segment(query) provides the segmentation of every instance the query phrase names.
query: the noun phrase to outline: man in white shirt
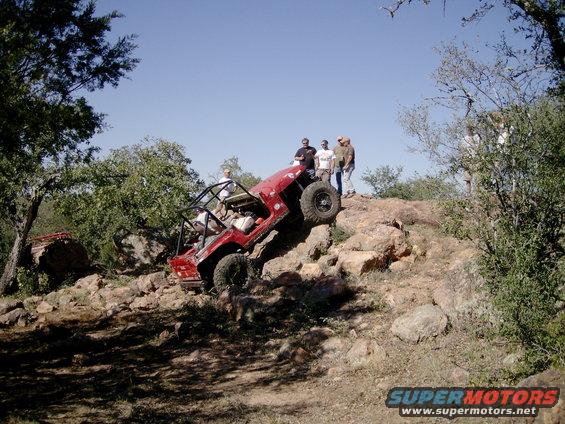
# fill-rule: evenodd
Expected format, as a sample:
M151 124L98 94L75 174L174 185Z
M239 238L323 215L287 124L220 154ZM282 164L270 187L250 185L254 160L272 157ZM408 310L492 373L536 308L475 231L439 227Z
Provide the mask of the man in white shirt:
M334 169L335 155L332 149L328 149L328 140L322 140L321 145L322 149L318 150L314 156L315 162L316 176L325 182L331 182L331 177Z
M480 143L480 136L475 133L473 126L467 124L465 137L460 142L459 148L460 150L460 160L462 164L463 171L463 176L466 186L466 191L469 196L472 192L473 186L473 172L475 157L478 151Z
M224 169L223 173L224 175L219 181L219 183L227 183L218 187L222 188L219 194L219 197L222 202L229 196L235 192L235 185L231 177L231 173L230 169Z
M219 200L218 204L213 212L217 215L222 219L225 215L224 200L235 192L236 188L235 184L231 178L231 173L230 169L224 169L223 174L224 176L217 182L220 184L219 187L221 190L218 194Z

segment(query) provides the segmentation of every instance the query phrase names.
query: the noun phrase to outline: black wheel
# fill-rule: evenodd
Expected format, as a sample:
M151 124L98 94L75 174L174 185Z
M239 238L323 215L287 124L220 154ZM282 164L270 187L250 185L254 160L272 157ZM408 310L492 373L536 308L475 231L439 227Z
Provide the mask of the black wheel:
M243 254L235 253L224 257L219 261L214 270L213 277L214 285L218 291L220 291L231 286L235 286L240 287L244 286L253 275L253 270L250 262Z
M308 185L303 192L300 199L300 204L302 212L306 221L316 224L327 223L333 221L339 212L341 207L341 202L340 197L336 189L326 182L319 181Z

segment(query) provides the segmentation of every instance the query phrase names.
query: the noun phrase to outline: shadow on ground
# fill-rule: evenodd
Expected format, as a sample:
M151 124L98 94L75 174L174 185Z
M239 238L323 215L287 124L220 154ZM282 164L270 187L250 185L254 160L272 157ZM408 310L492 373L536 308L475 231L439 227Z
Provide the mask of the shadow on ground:
M316 372L311 370L312 356L299 364L289 360L277 360L274 356L276 342L297 335L331 315L364 313L356 310L340 311L341 302L312 308L298 306L283 313L277 319L258 323L235 323L211 301L199 306L193 305L181 311L132 314L124 317L87 322L66 321L33 330L0 334L0 418L16 422L20 419L48 422L165 422L240 421L250 414L258 413L261 409L231 402L226 395L268 386L275 391L291 383L316 376ZM294 403L290 406L269 407L279 413L294 416L310 404Z

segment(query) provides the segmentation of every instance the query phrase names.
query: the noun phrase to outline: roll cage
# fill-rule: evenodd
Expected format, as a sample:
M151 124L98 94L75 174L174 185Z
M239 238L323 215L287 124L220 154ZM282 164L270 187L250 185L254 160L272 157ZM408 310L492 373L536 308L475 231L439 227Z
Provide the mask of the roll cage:
M227 229L226 225L210 211L208 207L213 200L221 201L219 194L222 190L232 184L236 185L236 192L238 188L243 192L232 195L223 200L226 205L233 203L228 200L239 197L247 199L254 203L262 201L258 197L252 194L241 184L234 180L217 183L207 187L190 203L188 207L182 209L178 212L181 218L179 233L175 255L179 255L184 246L185 224L189 224L195 232L198 232L193 222L193 218L188 217L198 211L206 213L204 225L204 231L202 235L202 239L199 244L201 249L205 247L208 236L208 228L211 218L223 231Z

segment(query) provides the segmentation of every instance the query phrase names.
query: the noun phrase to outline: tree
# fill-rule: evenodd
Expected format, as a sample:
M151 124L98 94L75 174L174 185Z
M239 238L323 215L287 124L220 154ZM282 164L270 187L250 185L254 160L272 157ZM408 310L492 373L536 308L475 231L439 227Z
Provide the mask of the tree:
M562 165L565 161L565 112L563 96L551 94L552 85L544 70L535 65L535 58L515 55L502 47L491 63L485 63L475 58L470 48L447 45L439 49L442 56L440 65L434 75L439 91L439 95L403 112L400 119L406 131L419 141L420 150L426 153L447 172L456 172L464 168L472 171L476 184L473 196L453 202L449 208L447 228L460 237L466 237L475 242L482 253L479 263L486 285L501 316L503 334L523 344L526 350L527 373L543 369L552 364L562 367L565 350L564 314L559 310L559 304L564 301L562 292L564 247L563 242L565 172ZM461 155L460 142L468 125L472 127L478 141L470 154ZM437 110L447 108L451 113L442 123L432 120Z
M536 62L548 66L558 74L558 78L562 78L565 74L565 9L563 0L503 0L503 4L509 11L508 20L516 23L515 30L524 33L525 37L532 40L532 49L536 55ZM496 0L478 0L478 7L470 17L463 17L463 24L478 20L494 7ZM402 5L420 2L428 5L432 0L396 0L384 8L393 17ZM445 10L447 0L443 0Z
M231 178L241 184L248 189L252 187L261 182L261 178L254 175L250 172L244 171L239 163L239 157L233 156L223 161L219 168L219 172L215 175L211 176L213 183L217 182L223 175L223 170L228 168L231 172Z
M76 168L73 173L74 184L58 198L59 208L76 229L77 235L95 258L107 264L112 264L115 260L114 237L121 232L131 232L143 228L163 228L168 232L177 222L179 209L186 206L202 188L203 184L196 171L190 168L191 161L184 153L183 147L171 141L147 138L142 143L114 150L107 157Z
M38 0L1 0L0 5L0 209L14 230L15 238L0 281L0 295L14 282L16 267L20 261L27 238L44 196L65 181L64 175L71 165L90 160L95 149L88 145L89 138L103 127L103 116L92 109L81 93L101 89L107 85L116 86L121 78L134 68L138 61L131 56L135 47L132 36L120 38L113 44L105 40L112 21L121 16L116 12L96 18L94 3L75 0L42 1Z

